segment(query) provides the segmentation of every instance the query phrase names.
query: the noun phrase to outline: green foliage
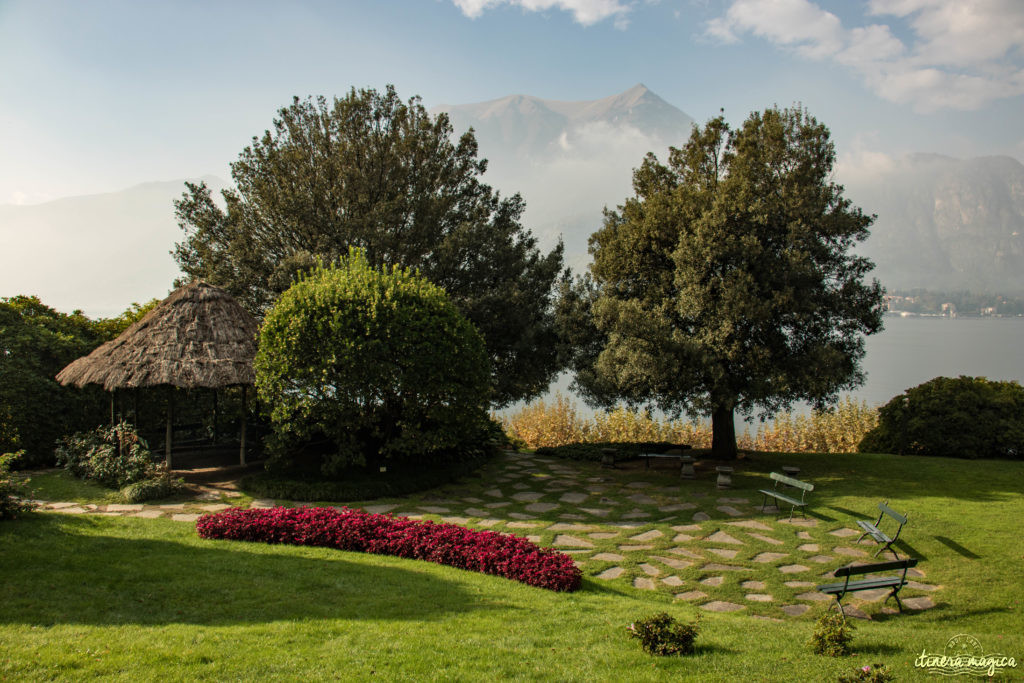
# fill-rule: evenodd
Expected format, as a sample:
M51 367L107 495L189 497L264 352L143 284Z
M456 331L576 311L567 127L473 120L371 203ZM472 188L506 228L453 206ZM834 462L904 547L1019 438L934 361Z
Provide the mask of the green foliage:
M99 427L92 431L73 434L61 439L56 450L57 462L77 477L98 483L109 488L122 488L131 484L160 476L146 444L139 438L133 425L123 422L111 427Z
M866 665L855 669L850 673L841 676L837 679L838 683L888 683L895 680L895 676L892 673L884 664L877 663L873 665Z
M0 455L0 520L13 519L32 509L32 505L24 500L28 495L26 488L11 478L10 473L12 462L24 455L24 450L19 452Z
M67 315L46 306L36 297L19 296L0 299L0 452L25 450L19 466L52 464L54 442L63 434L100 423L104 414L104 395L96 387L80 390L59 385L53 377L67 364L94 349L103 339L90 320L79 311Z
M684 624L679 622L673 617L663 612L633 622L627 629L631 637L640 640L642 648L650 654L659 656L692 654L694 650L694 644L699 628L699 616L693 624Z
M487 438L487 419L484 410L490 390L488 361L481 336L451 303L443 290L408 270L393 268L385 272L372 269L361 250L355 250L331 267L318 266L284 293L267 315L261 328L259 348L254 364L258 394L269 413L274 432L273 455L277 463L296 464L295 449L325 436L330 445L318 455L320 472L333 477L351 466L367 465L371 469L390 461L434 459L462 451Z
M134 302L122 313L114 318L98 319L93 322L93 327L99 337L104 341L114 339L122 333L129 327L140 320L160 303L159 299L154 298L144 304Z
M878 452L964 458L1001 458L1024 459L1024 387L1014 381L992 381L979 377L961 376L957 378L938 377L908 390L891 400L879 410L879 425L864 437L858 447L861 452Z
M829 611L822 615L818 620L810 642L812 650L815 654L836 657L849 655L851 651L850 644L853 638L854 625L845 621L842 615L836 611Z
M495 381L491 402L501 406L545 391L560 364L551 308L553 289L562 265L562 245L545 255L538 250L534 236L519 223L525 206L519 194L503 199L480 179L487 163L477 158L477 144L471 130L452 142L453 129L445 113L432 118L415 96L404 104L390 85L384 92L353 89L342 99L297 99L279 111L272 128L245 148L231 167L236 188L222 192L227 210L220 209L205 184L186 184L187 191L174 206L186 238L176 248L175 257L185 274L226 288L253 313L261 317L301 271L346 255L350 247L364 247L368 261L376 267L417 268L424 277L446 290L454 304L484 335Z
M154 473L148 478L133 482L122 488L120 492L126 503L141 503L146 501L163 499L182 492L185 488L184 482L181 478L173 477L165 465L160 465L155 468Z
M319 478L288 476L267 472L249 474L240 479L239 486L244 492L255 497L308 502L322 501L339 502L372 500L379 498L404 496L447 484L476 470L488 460L491 454L486 452L469 454L466 459L453 462L389 467L386 472L348 471L342 479L330 480Z
M667 166L649 154L633 177L635 195L614 211L606 211L603 228L590 237L591 277L563 283L558 320L572 350L577 388L592 405L655 405L670 414L704 414L712 417L712 448L717 457L735 457L734 412L772 414L804 399L822 409L835 401L840 390L856 387L863 379L858 364L864 353L863 336L881 329L882 290L877 282L864 283L872 262L848 252L867 236L872 219L851 205L831 178L835 156L828 129L801 109L774 109L754 113L734 132L720 116L695 129L684 147L671 150Z

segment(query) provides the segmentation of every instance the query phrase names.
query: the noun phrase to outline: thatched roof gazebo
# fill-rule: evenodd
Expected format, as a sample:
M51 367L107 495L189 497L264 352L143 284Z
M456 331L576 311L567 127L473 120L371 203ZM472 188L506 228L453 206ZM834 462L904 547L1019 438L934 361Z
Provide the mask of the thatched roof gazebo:
M55 378L60 384L81 387L87 384L98 384L109 390L167 385L172 387L220 389L231 386L241 386L243 391L243 415L241 431L241 463L245 464L245 390L256 381L252 363L256 352L257 322L239 303L224 290L203 282L193 282L176 290L140 320L133 324L119 336L65 367ZM167 465L171 467L171 438L174 404L168 403L166 450Z

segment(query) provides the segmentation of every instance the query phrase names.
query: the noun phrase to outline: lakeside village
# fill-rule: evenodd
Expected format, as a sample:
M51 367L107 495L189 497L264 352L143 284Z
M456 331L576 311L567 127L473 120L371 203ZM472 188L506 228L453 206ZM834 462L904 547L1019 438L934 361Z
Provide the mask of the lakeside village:
M946 317L950 318L967 317L1024 317L1024 299L994 295L979 295L967 292L953 294L920 290L902 292L898 291L885 295L885 309L887 315L897 315L903 317Z

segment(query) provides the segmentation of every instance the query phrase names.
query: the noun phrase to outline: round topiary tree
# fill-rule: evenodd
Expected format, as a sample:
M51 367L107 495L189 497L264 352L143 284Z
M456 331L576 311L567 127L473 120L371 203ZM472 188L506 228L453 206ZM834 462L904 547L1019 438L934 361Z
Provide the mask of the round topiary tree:
M352 466L376 467L388 462L450 456L461 451L480 436L487 419L485 410L490 392L490 368L482 336L455 308L444 291L411 271L397 268L384 272L371 268L361 250L351 250L347 257L328 267L317 267L285 291L263 321L255 362L256 386L261 400L268 409L274 433L269 447L277 464L293 464L301 445L326 439L330 447L318 449L317 464L325 475L335 475Z
M964 458L1024 458L1024 387L1014 381L990 381L984 378L961 376L957 378L939 377L907 390L880 408L878 425L865 435L858 447L860 452L882 452Z

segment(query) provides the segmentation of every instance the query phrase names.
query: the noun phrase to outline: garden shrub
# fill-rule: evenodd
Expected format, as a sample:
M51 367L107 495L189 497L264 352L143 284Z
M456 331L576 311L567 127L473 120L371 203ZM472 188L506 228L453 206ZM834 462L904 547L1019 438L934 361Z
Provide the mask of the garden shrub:
M873 665L866 665L855 669L850 673L841 676L837 679L838 683L889 683L895 680L895 675L883 664L877 663Z
M56 452L58 464L64 467L76 477L89 480L110 488L122 488L128 485L158 476L158 471L146 443L140 438L132 425L122 422L112 427L100 427L90 432L83 432L64 437L58 444Z
M158 465L152 477L131 483L121 489L120 493L127 503L139 503L166 498L181 492L185 489L184 481L180 478L172 476L166 465Z
M568 555L549 549L541 548L521 537L488 531L477 531L455 525L368 513L360 509L305 507L304 508L245 509L234 508L201 517L197 523L197 533L203 538L324 547L422 560L503 577L531 585L556 591L576 591L581 583L581 572Z
M992 381L979 377L961 376L957 378L938 377L913 388L894 398L881 408L878 426L867 434L859 445L860 452L878 452L964 458L1024 458L1024 387L1013 381Z
M346 258L329 267L317 267L287 290L268 313L261 327L259 349L254 362L260 399L268 410L274 432L269 446L275 464L298 464L302 446L325 436L330 446L316 452L320 472L334 476L355 465L373 469L394 461L427 461L464 452L488 440L486 412L491 382L489 362L481 335L457 310L443 290L409 270L394 268L385 272L372 269L362 251L352 250Z
M32 509L32 504L24 500L28 494L24 487L19 483L13 480L10 474L11 464L24 455L24 450L19 452L0 455L0 520L13 519Z
M626 628L632 637L640 640L642 648L650 654L659 656L692 654L694 650L694 642L698 633L699 625L699 619L692 624L683 624L668 614L663 612L636 621Z
M829 611L822 615L817 622L815 630L810 641L813 652L817 654L835 657L845 656L851 653L850 644L853 638L854 624L847 623L842 615L837 611Z

